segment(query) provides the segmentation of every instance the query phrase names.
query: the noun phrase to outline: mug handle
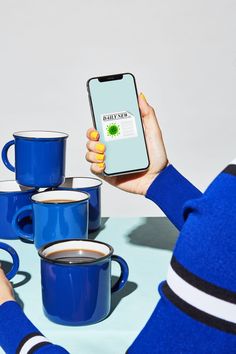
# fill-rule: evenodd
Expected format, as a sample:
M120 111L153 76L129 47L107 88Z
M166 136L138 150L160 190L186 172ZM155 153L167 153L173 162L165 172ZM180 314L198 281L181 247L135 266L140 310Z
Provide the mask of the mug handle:
M5 243L0 242L0 249L2 249L9 253L11 255L13 262L12 268L11 269L8 274L6 274L7 279L10 280L15 276L18 271L19 267L19 257L16 251L9 245Z
M111 258L111 260L117 262L119 265L121 270L121 274L119 278L116 283L112 286L111 291L113 293L118 291L122 289L125 285L128 279L129 271L128 265L125 260L121 257L116 255L112 255Z
M13 172L15 172L15 167L9 162L8 155L8 151L11 146L15 144L15 142L16 141L12 140L10 141L4 145L3 149L2 150L2 160L6 167Z
M26 211L28 211L32 213L32 205L28 205L24 206L17 211L13 217L12 221L12 225L17 234L22 238L29 241L34 241L34 238L33 233L28 233L22 230L19 226L18 219L20 215L21 214Z

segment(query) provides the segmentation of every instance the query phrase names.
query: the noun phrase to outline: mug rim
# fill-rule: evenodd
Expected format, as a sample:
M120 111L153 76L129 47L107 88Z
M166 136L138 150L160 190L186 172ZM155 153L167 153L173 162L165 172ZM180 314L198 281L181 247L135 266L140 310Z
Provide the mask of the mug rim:
M37 189L33 187L26 186L18 184L16 180L0 180L0 186L1 184L1 183L6 182L15 182L16 185L21 186L29 189L24 190L6 191L2 191L0 188L0 195L1 193L4 194L21 193L21 194L24 193L31 193L37 191Z
M46 202L42 200L43 201L38 201L33 199L34 196L43 194L44 193L61 192L59 191L63 192L64 190L54 189L55 190L45 191L39 192L32 195L30 199L31 199L32 203L36 204L53 205L70 205L72 204L85 202L89 200L90 199L90 195L86 192L82 192L74 190L72 191L71 192L81 193L87 196L87 197L81 200L73 200L69 202L61 203L51 202L53 203ZM65 191L69 192L71 191L69 190L65 190Z
M48 243L40 248L38 251L38 254L41 259L45 261L53 264L57 264L67 266L76 266L80 265L81 266L85 266L98 263L105 260L113 255L114 251L113 247L110 245L104 242L95 240L72 238L74 239L60 240L59 240ZM89 261L83 263L79 262L72 263L68 263L58 260L52 259L48 259L43 253L46 249L56 244L69 242L71 241L79 241L92 243L101 244L109 248L109 253L106 255L102 257Z
M94 189L100 187L103 183L103 181L99 179L94 177L84 176L67 176L69 177L65 177L65 179L64 183L63 183L56 188L61 189L68 189L72 190L81 189ZM95 180L99 182L100 183L95 186L83 187L63 187L63 185L66 181L68 179L86 179Z
M35 140L53 140L62 139L66 139L70 136L66 133L57 131L39 130L25 130L23 131L18 131L13 133L13 137L22 139ZM27 134L31 133L35 134L40 133L56 134L59 136L49 136L45 137L41 136L42 137L32 136L25 136L22 134Z

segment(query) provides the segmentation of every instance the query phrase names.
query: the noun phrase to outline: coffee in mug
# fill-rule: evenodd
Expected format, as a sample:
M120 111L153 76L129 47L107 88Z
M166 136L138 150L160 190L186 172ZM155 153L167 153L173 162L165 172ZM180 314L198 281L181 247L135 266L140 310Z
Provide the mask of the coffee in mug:
M43 203L54 204L69 203L73 202L73 200L63 199L51 199L47 200L43 200Z
M73 264L74 263L83 263L92 262L96 260L105 256L106 254L99 251L88 249L67 249L69 250L55 251L53 252L48 254L47 257L49 259L65 263Z

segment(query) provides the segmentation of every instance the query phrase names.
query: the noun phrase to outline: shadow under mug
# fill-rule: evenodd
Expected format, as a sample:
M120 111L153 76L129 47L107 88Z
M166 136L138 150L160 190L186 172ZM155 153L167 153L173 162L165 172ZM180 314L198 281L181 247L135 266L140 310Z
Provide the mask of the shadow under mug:
M18 185L16 181L12 180L7 180L5 181L0 181L0 208L1 212L0 229L0 238L5 239L15 239L19 238L18 235L12 225L12 220L15 214L18 210L31 202L31 197L36 191L32 188ZM22 217L19 222L21 229L25 232L32 232L32 222L28 215L22 214Z
M80 239L88 239L88 208L89 194L77 191L59 190L55 190L53 191L47 191L35 194L31 198L31 204L23 207L15 213L12 223L16 232L21 238L29 241L33 241L37 249L50 242L67 239L75 238L75 234ZM33 233L27 233L20 228L19 220L22 214L28 213L28 215L32 217L33 229Z
M124 287L128 279L128 275L129 271L128 266L124 259L113 254L113 248L109 245L105 243L93 240L77 240L73 239L62 242L56 242L46 245L37 252L41 258L41 278L43 307L45 315L52 321L59 324L75 326L90 325L105 319L109 314L111 306L111 295ZM51 259L50 254L57 252L70 251L72 250L85 250L102 254L99 258L88 261L76 258L74 262L67 258ZM117 282L111 287L111 264L113 260L120 265L121 270L121 274Z
M2 161L9 170L16 173L16 180L20 185L29 186L37 188L44 187L54 187L59 185L64 182L65 174L65 159L67 134L59 132L41 131L25 131L13 133L14 139L5 144L2 151ZM8 155L8 150L13 145L15 145L15 167L9 162Z
M90 195L89 204L89 232L92 232L100 228L101 222L101 189L102 181L96 178L88 177L67 177L64 183L57 188L60 189L75 190L88 193Z
M0 250L3 250L7 252L11 255L13 263L12 267L8 273L6 275L7 279L10 280L15 276L18 271L19 267L19 257L16 251L12 247L5 243L0 242Z

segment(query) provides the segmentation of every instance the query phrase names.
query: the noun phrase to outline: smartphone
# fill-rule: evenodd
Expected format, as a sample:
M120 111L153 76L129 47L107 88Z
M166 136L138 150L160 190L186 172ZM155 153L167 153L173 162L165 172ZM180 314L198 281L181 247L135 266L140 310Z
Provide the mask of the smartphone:
M147 169L150 163L144 133L141 116L138 103L138 99L136 83L134 75L130 73L124 73L105 76L93 77L87 81L87 86L90 106L94 127L100 132L100 141L106 145L106 154L104 175L110 176L141 172Z

